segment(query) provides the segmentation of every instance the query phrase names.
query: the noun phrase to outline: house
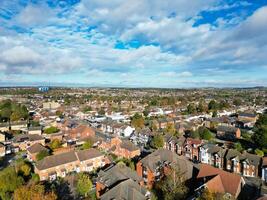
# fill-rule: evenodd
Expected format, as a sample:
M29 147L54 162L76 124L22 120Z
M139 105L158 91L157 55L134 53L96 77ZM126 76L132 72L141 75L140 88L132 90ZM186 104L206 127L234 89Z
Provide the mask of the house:
M0 143L0 157L2 157L6 155L6 148L4 144L2 143Z
M28 127L27 132L27 134L36 134L41 135L42 133L42 127L40 126L36 127Z
M193 174L194 168L191 162L186 159L182 156L179 156L175 153L169 150L165 149L160 149L148 155L142 159L136 164L136 168L137 174L143 178L145 183L146 187L151 188L155 182L159 181L162 177L166 175L167 170L172 166L178 166L180 170L184 175L185 180L190 180L193 176Z
M165 135L164 140L164 149L167 149L171 151L177 153L175 154L182 155L183 153L183 149L185 141L186 140L185 137L181 136L182 137L178 137L171 135Z
M147 189L135 182L131 179L126 179L128 180L123 181L114 187L110 190L109 190L101 196L100 195L100 200L105 200L118 199L136 200L149 200L150 198L150 193Z
M202 164L201 163L199 172L197 176L198 179L201 183L200 189L199 187L198 190L205 188L212 192L217 193L227 194L231 197L237 198L239 195L244 184L244 181L242 177L236 174L233 174L225 171L221 169L216 168L207 164Z
M125 126L122 127L121 131L120 136L126 137L130 137L133 132L134 132L135 128L133 128L130 126L125 125Z
M236 118L227 116L222 116L220 117L215 117L209 118L205 120L205 126L208 128L215 128L215 129L219 126L234 126L236 121Z
M240 138L241 136L241 132L239 128L227 126L219 126L218 125L217 130L216 136L219 138L230 140L234 140Z
M68 173L75 172L89 172L93 171L93 170L104 166L109 162L107 158L101 153L98 150L94 149L86 149L88 150L75 151L71 151L64 153L59 154L46 157L42 160L36 162L35 169L35 173L36 173L40 176L40 180L55 180L57 176L58 177L65 177Z
M239 113L238 116L238 120L241 121L249 121L255 123L257 120L257 114L253 113L249 113L243 112L241 113Z
M198 139L188 138L187 138L184 144L183 151L183 155L191 160L196 161L200 160L199 159L199 148L203 143L203 141Z
M164 119L159 119L155 122L158 122L156 123L157 129L164 129L169 125L174 125L175 123L174 119L169 118L171 119L162 118Z
M25 150L29 147L36 143L41 143L39 144L45 145L45 140L42 136L35 134L19 134L21 135L17 135L12 139L12 143L13 147L18 148L23 151L24 150Z
M136 171L134 171L128 167L122 164L118 164L114 166L111 166L108 168L104 170L100 170L100 171L98 174L96 185L96 193L98 198L103 195L106 191L110 190L115 187L123 181L130 179L135 182L139 185L143 185L143 179L139 176L137 175Z
M229 149L226 154L225 158L226 170L232 172L240 174L244 176L252 177L256 177L258 176L260 161L261 163L261 159L259 156L245 152L241 154L241 153L236 150L232 149Z
M103 142L99 145L99 148L111 153L112 153L119 157L129 158L133 158L140 155L140 149L131 142L132 141L126 140L122 140L117 137L109 139L105 140L101 141Z
M137 130L131 135L130 140L136 145L146 146L150 141L154 135L154 133L148 128L144 128L140 130Z
M85 138L91 136L95 136L95 131L93 129L86 125L80 125L75 128L68 131L67 132L67 139L73 141L80 140L78 139Z
M6 137L5 132L0 132L0 142L2 142L2 143L6 141Z
M262 165L261 169L262 171L261 176L262 174L262 179L266 184L267 182L267 157L263 157L262 161Z
M218 168L224 168L224 158L226 153L226 149L223 149L223 148L213 144L205 144L199 147L199 162L211 165Z
M131 179L126 179L128 180L123 181L110 190L108 191L100 197L101 200L120 199L139 200L146 200L150 199L150 192L146 190L143 186L139 185Z
M27 158L32 161L36 161L37 159L36 157L38 153L42 151L46 151L48 152L49 150L43 146L43 145L39 143L36 143L34 144L28 148L27 149Z

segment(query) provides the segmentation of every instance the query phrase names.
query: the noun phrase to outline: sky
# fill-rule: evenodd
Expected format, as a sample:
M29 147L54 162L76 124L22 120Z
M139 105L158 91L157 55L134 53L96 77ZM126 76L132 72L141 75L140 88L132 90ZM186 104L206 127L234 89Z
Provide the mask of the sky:
M70 86L107 87L150 87L173 88L208 87L242 87L267 86L267 0L249 0L245 1L231 0L106 0L0 0L0 86L53 85Z

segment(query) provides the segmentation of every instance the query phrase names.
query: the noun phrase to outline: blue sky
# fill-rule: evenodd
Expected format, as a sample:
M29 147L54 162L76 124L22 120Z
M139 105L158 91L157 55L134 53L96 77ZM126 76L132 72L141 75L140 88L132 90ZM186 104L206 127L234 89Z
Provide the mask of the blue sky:
M142 87L173 87L177 88L198 87L232 87L267 86L267 0L250 0L246 1L230 0L196 0L190 1L184 0L66 0L0 0L0 86L13 85L63 85Z

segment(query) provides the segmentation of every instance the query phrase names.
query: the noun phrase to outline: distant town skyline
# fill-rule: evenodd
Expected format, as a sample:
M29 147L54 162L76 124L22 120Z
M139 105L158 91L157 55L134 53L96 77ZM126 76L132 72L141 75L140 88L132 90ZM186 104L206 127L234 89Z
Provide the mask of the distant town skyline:
M40 85L55 86L121 87L185 88L200 87L244 87L267 86L267 2L263 0L236 1L232 0L198 0L189 2L185 0L127 0L106 1L102 0L38 0L0 0L0 86L36 86Z

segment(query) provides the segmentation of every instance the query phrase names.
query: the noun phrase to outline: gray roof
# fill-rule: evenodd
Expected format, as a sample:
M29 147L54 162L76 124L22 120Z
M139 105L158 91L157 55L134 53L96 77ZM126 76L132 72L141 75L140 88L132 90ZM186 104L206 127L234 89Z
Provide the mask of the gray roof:
M227 132L234 133L238 130L238 128L229 126L218 126L217 129L217 131L223 132Z
M185 157L181 156L179 156L175 153L169 150L165 149L160 149L150 154L141 160L142 165L148 168L153 172L155 172L156 168L163 163L169 163L170 165L174 165L178 167L179 167L180 171L185 174L185 178L188 179L192 178L193 169L194 167L192 163L188 161Z
M229 160L237 157L237 159L241 161L241 162L246 161L251 165L258 166L260 163L261 159L262 158L257 155L253 154L252 154L245 152L241 154L241 153L236 150L232 149L229 149L226 155L226 159Z
M142 181L142 178L137 175L136 171L135 171L124 165L118 165L118 164L98 173L98 181L107 186L108 187L112 186L122 181L123 180L131 179L134 181L138 182Z
M185 141L186 140L184 136L178 137L168 134L164 136L165 142L169 142L167 143L171 142L176 144L183 145Z
M147 192L147 190L143 187L141 186L137 183L130 179L129 179L127 180L126 180L117 185L110 190L109 190L100 197L101 200L124 200L144 200L149 199L145 196Z
M239 113L238 116L241 117L249 117L253 118L257 116L255 113Z
M217 154L221 157L224 157L226 152L226 149L223 149L223 148L213 144L210 144L209 148L208 146L208 151L207 152L211 154Z

